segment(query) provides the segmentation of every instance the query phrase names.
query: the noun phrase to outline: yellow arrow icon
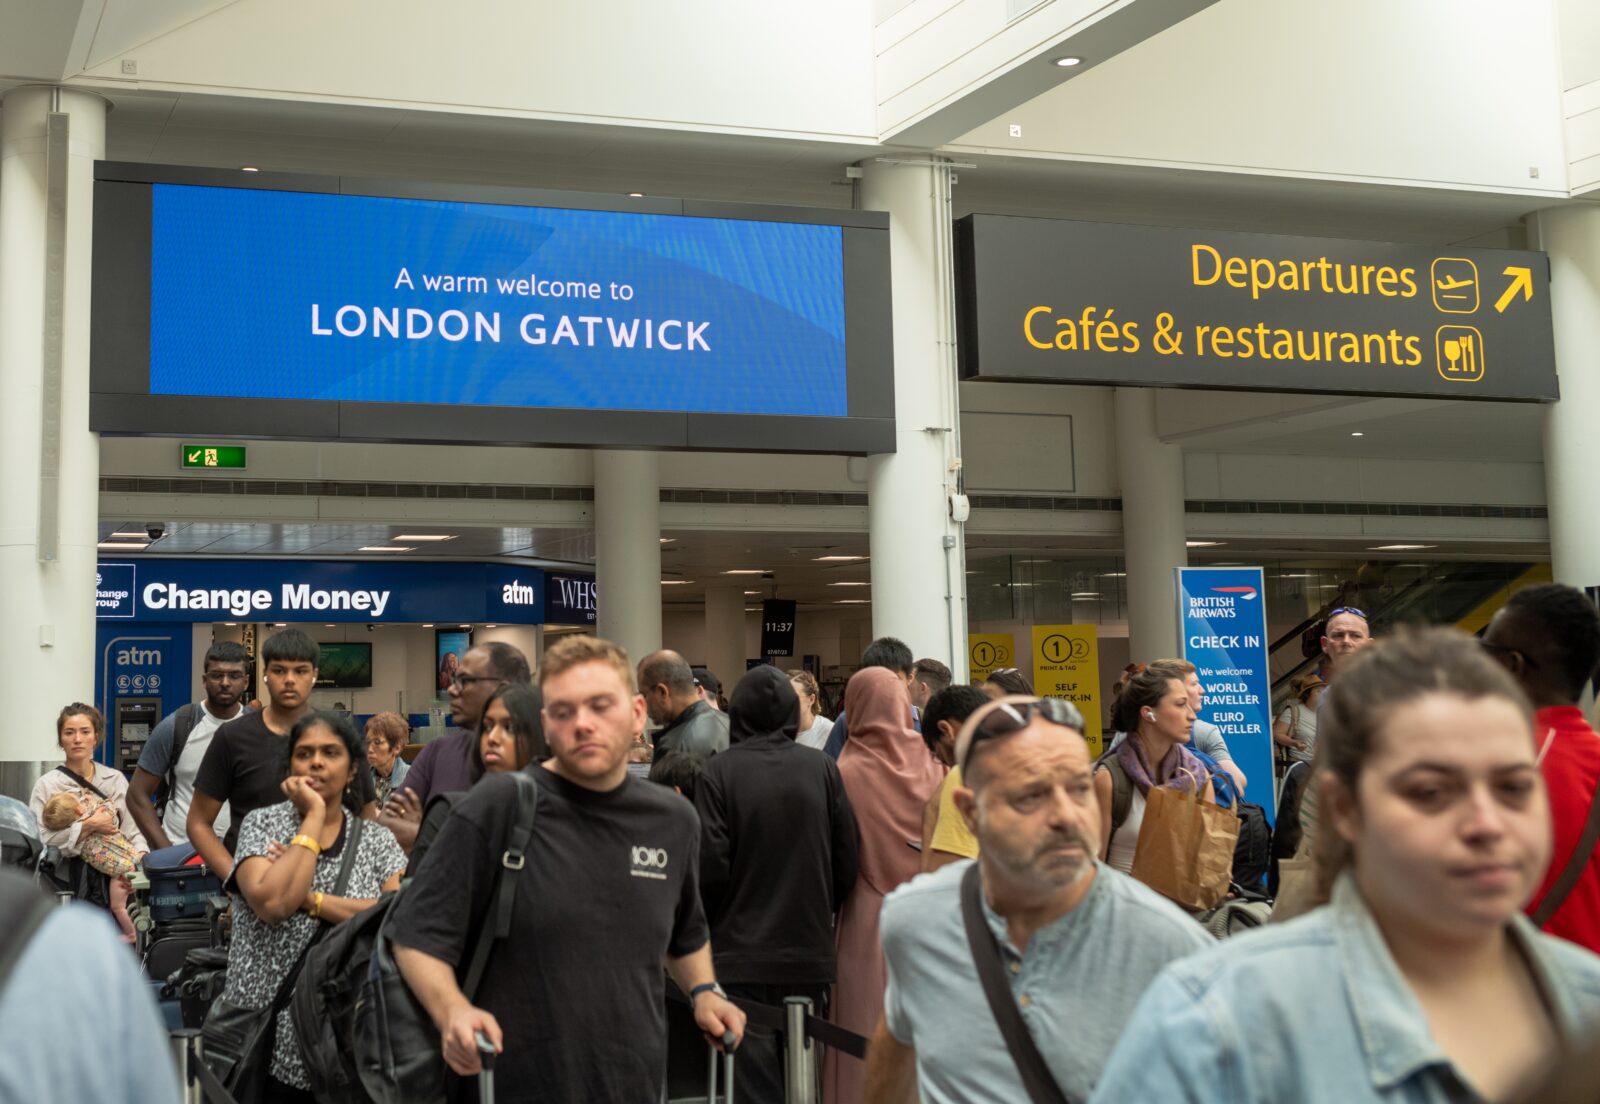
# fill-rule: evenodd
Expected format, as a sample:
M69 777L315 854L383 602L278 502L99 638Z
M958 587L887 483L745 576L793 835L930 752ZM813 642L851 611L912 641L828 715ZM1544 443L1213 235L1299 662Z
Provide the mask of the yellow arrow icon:
M1513 267L1504 268L1503 274L1512 277L1511 282L1496 302L1495 307L1496 312L1502 313L1520 290L1525 300L1531 300L1533 291L1531 269L1527 267Z
M202 453L198 450L190 454L189 454L187 458L189 462L198 462Z

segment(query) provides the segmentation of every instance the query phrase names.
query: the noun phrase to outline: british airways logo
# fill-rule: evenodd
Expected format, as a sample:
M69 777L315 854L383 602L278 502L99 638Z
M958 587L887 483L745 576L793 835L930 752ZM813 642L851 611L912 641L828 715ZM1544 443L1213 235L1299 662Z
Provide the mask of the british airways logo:
M1249 586L1231 586L1229 587L1214 587L1210 588L1213 593L1238 595L1244 600L1253 600L1257 598L1258 592L1256 588Z

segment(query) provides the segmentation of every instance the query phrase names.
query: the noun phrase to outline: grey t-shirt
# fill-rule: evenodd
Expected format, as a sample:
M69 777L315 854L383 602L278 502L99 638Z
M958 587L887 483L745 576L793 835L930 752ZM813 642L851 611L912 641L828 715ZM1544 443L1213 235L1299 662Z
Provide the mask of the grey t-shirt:
M186 818L192 799L195 778L214 733L224 723L242 716L246 711L241 704L232 717L218 718L202 702L196 704L197 713L177 764L172 791L168 796L162 826L170 842L174 844L187 842ZM137 767L164 779L172 768L171 755L176 733L177 710L159 721L142 750ZM213 825L218 837L225 836L231 824L230 808L225 802Z
M1110 1053L1147 986L1168 963L1216 944L1196 921L1146 887L1099 862L1095 882L1077 908L1034 934L1024 954L1009 944L1005 922L984 904L985 917L999 944L1026 1025L1068 1098L1087 1100ZM889 974L884 1006L888 1029L899 1041L915 1048L923 1104L1011 1104L1028 1098L983 993L965 934L959 902L959 882L972 862L958 862L918 877L893 892L884 903L879 924Z

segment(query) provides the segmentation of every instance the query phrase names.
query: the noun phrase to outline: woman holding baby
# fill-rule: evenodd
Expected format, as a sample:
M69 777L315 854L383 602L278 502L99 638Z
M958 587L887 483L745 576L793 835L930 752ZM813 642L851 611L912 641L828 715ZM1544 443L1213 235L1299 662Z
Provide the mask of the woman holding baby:
M33 787L29 805L40 822L42 843L58 848L64 856L83 859L90 867L109 877L109 905L126 937L131 939L134 931L125 910L130 888L125 876L150 848L127 808L128 781L119 771L94 760L94 753L104 738L104 718L94 706L75 701L64 708L57 718L58 743L66 758L65 764L45 773Z

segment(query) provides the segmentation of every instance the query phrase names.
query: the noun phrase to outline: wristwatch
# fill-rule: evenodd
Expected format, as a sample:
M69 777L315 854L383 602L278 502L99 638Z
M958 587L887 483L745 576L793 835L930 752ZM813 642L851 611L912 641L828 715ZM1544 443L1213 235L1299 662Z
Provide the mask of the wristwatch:
M693 987L688 994L691 1007L699 995L706 992L710 992L725 1000L729 998L720 985L714 982L700 984Z

